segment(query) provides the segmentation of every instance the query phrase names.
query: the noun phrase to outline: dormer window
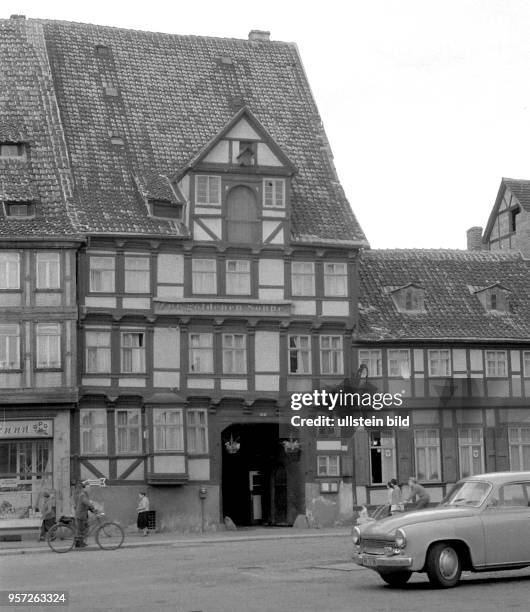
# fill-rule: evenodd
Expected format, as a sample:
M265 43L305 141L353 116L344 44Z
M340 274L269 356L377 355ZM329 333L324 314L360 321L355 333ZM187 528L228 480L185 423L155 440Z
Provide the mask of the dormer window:
M22 143L0 143L0 157L5 158L25 158L25 145Z
M35 215L35 206L33 202L5 202L4 205L5 216L11 218L22 219L33 218Z
M181 221L183 217L183 205L179 203L174 203L164 200L158 200L150 199L148 202L150 215L154 217L165 219L177 220Z
M497 295L496 293L492 293L490 296L490 309L493 310L497 310Z
M263 186L263 206L266 208L285 208L285 179L264 179Z
M410 284L402 287L390 288L389 292L395 305L399 312L410 313L418 313L425 312L425 307L424 303L425 291L421 286Z
M516 208L510 212L510 231L512 232L516 232L517 226L517 216L520 214L521 210L518 206L517 208Z
M491 286L482 288L470 288L479 300L486 311L490 312L503 313L510 312L511 309L509 297L510 290L499 284L496 284Z
M221 205L221 180L219 176L203 175L196 175L196 205Z

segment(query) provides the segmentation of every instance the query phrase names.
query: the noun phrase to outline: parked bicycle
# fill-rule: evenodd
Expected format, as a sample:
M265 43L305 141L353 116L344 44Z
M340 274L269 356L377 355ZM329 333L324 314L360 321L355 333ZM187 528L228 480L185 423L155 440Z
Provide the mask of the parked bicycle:
M87 538L94 534L95 540L99 547L104 550L114 550L119 548L123 543L125 535L123 529L118 523L111 521L102 513L98 513L93 520L89 521L89 526ZM58 553L65 553L70 551L74 547L76 538L76 528L75 519L71 517L61 517L57 523L51 527L47 534L47 542L51 549Z

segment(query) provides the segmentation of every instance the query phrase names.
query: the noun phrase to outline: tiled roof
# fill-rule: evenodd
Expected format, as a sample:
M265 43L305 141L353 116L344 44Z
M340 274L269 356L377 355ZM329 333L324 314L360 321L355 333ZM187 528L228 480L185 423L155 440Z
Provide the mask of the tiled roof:
M348 244L366 241L336 177L318 113L295 46L289 43L252 41L162 34L56 21L38 21L44 28L49 60L75 180L74 200L80 229L87 232L146 233L176 234L174 224L148 217L135 177L153 175L171 176L190 161L223 127L241 105L246 104L297 168L292 195L292 239ZM110 135L122 137L124 144L112 144ZM96 54L96 45L108 47L109 53Z
M0 199L14 201L35 200L35 219L19 220L5 217L0 206L0 239L39 238L45 236L49 238L74 237L76 232L67 211L69 190L71 186L66 147L61 134L60 122L53 90L53 83L47 60L42 24L18 20L0 20L0 142L27 142L30 147L29 159L0 159Z
M466 339L489 340L501 339L530 340L530 265L517 253L446 250L368 250L363 253L360 267L359 334L361 339L369 341L448 339L462 340ZM390 294L384 288L390 286L402 286L408 283L418 283L425 291L425 313L408 313L398 312ZM510 301L513 313L486 312L476 295L470 292L469 287L487 287L499 282L511 292Z
M502 178L502 182L516 197L523 208L530 211L530 180L522 180L506 178Z

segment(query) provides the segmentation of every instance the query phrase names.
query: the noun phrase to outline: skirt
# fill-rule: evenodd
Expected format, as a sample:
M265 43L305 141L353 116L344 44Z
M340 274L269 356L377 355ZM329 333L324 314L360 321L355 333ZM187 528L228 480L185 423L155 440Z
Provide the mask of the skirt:
M148 511L143 511L138 513L137 521L137 525L138 529L144 529L148 528Z

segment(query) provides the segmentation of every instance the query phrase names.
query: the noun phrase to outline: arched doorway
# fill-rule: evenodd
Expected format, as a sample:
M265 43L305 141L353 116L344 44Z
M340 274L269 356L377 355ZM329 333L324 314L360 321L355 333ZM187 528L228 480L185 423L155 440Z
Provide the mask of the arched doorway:
M261 241L260 232L260 224L258 216L258 208L256 196L253 190L249 187L243 185L239 185L232 188L229 192L226 199L226 215L227 241L231 243L243 243L254 244Z

